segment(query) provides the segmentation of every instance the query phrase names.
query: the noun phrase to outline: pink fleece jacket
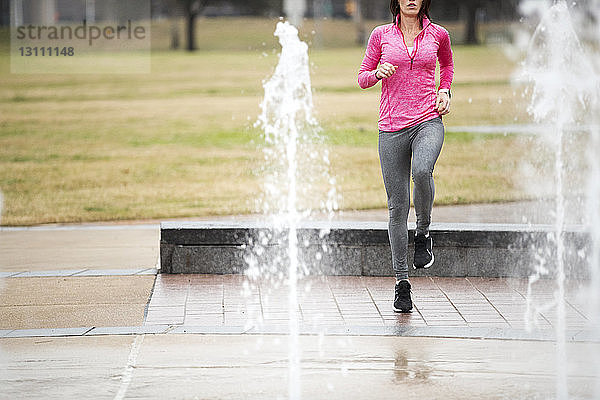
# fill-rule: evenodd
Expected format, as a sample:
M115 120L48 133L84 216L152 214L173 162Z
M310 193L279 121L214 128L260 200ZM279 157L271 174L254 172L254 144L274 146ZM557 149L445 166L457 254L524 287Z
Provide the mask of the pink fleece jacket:
M423 28L415 39L412 54L408 50L404 37L398 25L392 23L376 27L370 36L364 58L361 64L358 77L358 83L362 90L373 86L379 81L375 75L378 64L388 62L398 67L397 71L389 78L381 79L382 85L379 121L378 126L380 131L397 131L440 116L435 107L437 96L435 78L436 60L440 65L440 85L438 89L450 89L454 73L453 56L448 32L442 27L432 23L424 16Z

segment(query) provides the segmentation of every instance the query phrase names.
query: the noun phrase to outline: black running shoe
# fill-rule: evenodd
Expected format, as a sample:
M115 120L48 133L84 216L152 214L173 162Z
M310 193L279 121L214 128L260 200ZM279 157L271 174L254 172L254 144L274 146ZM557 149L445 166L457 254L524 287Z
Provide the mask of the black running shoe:
M393 310L396 312L406 313L410 313L413 307L411 296L411 286L409 282L404 279L395 285L395 299L393 305Z
M433 245L433 241L429 234L425 235L421 234L416 235L414 240L415 248L413 267L414 269L425 268L429 268L434 262L434 256L432 250Z

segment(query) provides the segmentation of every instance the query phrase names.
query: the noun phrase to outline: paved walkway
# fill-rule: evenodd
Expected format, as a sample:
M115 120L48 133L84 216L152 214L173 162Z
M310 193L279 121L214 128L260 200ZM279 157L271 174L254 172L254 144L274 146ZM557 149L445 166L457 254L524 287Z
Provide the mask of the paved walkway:
M556 373L564 373L572 397L584 399L598 398L593 385L600 377L597 364L600 360L600 337L592 325L585 301L585 283L568 282L566 296L566 361L556 363L554 281L547 280L536 283L532 297L531 330L526 330L527 281L514 279L412 278L415 311L411 314L395 314L391 309L394 278L350 277L310 277L299 282L299 343L294 345L289 336L288 288L285 282L266 280L255 281L241 275L155 275L158 252L158 223L146 221L142 223L51 226L0 230L0 398L57 399L192 398L288 398L290 355L297 351L300 356L296 389L307 399L405 398L410 399L527 399L556 397ZM443 218L438 214L438 222L524 222L515 216L525 204L514 204L487 212L485 206L456 208ZM360 220L386 220L386 210L345 214L342 218Z
M444 332L469 332L461 328L494 328L494 332L504 329L508 332L522 332L532 328L534 332L548 333L555 325L555 307L551 306L555 289L553 280L537 282L532 288L530 315L526 317L527 307L527 281L516 279L412 277L414 312L409 314L397 314L392 309L394 278L330 276L304 278L298 284L298 315L300 326L307 330L357 328L364 334L378 334L392 331L378 328L386 327L447 328ZM209 331L217 327L239 327L254 332L286 331L289 323L289 289L286 283L274 284L269 281L255 281L241 275L158 275L145 320L146 325L165 324L191 326L198 332L204 327ZM580 296L585 285L571 281L567 286L566 307L566 330L574 334L590 328L588 311Z
M289 328L289 291L286 282L256 281L242 275L159 275L155 276L53 277L8 278L4 280L0 295L0 337L58 336L181 332L202 333L287 333ZM528 302L526 280L499 278L450 278L428 277L412 278L414 310L411 314L394 313L392 309L394 278L323 276L304 278L298 284L298 323L303 333L343 333L366 335L398 335L552 340L556 324L556 308L553 303L555 287L552 280L542 280L534 285ZM565 301L567 339L578 341L600 341L585 300L586 283L567 282Z
M275 335L168 335L92 336L57 338L0 338L0 399L95 399L289 399L290 386L296 389L302 399L346 400L363 399L455 400L474 399L497 400L556 399L556 378L555 343L549 342L389 337L309 335L300 337L294 346L287 336ZM569 392L573 399L596 399L594 389L599 376L592 355L600 352L600 344L569 343L566 348L569 358L564 367ZM297 373L290 374L289 359L292 348L302 358ZM289 375L296 377L294 385L290 385Z
M155 326L158 332L175 327L196 327L195 331L234 332L250 329L254 332L279 331L287 329L287 289L284 283L254 282L243 276L176 276L160 275L154 280L158 255L159 225L154 221L139 221L135 223L112 223L59 225L24 228L0 228L0 279L0 296L0 328L14 336L32 334L31 329L42 329L34 334L42 334L49 329L83 329L72 332L97 332L96 328L104 328L103 332L137 332L123 327ZM331 331L349 330L385 334L399 332L387 328L426 328L455 328L455 334L468 333L475 329L504 329L514 337L523 337L526 308L526 281L501 279L494 280L413 278L415 309L411 315L397 315L391 309L393 278L322 277L301 281L300 322L305 331L326 325ZM547 223L539 202L438 207L434 208L434 219L439 222L521 223L525 221ZM554 289L552 280L536 284L537 295L531 305L543 309L537 314L532 307L529 321L536 330L543 331L553 329L554 308L542 308L551 302ZM581 292L579 283L572 282L567 295L567 330L576 333L585 329L589 316L578 296ZM386 221L386 210L341 213L336 219ZM253 219L257 216L231 216L216 219L223 220ZM133 297L125 290L127 286L135 288Z
M31 277L0 279L0 329L6 330L51 329L110 326L125 326L142 325L144 320L144 312L148 303L155 277L154 275L134 275L128 276L115 275L111 276Z
M123 335L150 333L245 333L260 334L287 333L289 329L289 289L285 281L253 280L243 275L159 275L155 277L147 275L6 278L0 291L0 337ZM551 340L555 338L556 308L553 303L555 287L552 280L542 280L533 285L531 295L527 297L527 280L496 278L450 278L428 277L412 278L414 310L411 314L399 314L392 311L394 279L385 277L320 276L303 278L298 284L298 321L300 332L314 334L386 335ZM586 283L568 281L565 301L566 313L565 330L569 341L600 341L584 299Z
M27 228L0 228L0 272L8 272L101 269L145 269L157 266L160 231L158 224L112 225L101 225L73 224L61 226L42 226Z

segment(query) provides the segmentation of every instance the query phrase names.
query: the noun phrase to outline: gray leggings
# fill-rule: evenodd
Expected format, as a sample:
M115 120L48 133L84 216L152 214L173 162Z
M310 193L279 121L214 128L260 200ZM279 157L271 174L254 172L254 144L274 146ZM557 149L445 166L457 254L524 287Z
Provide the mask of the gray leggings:
M408 249L408 235L407 222L410 206L410 191L411 157L412 159L412 174L414 185L413 199L414 203L417 223L417 233L428 234L435 191L433 176L433 169L441 150L444 138L444 127L440 117L394 132L379 132L379 153L384 183L387 192L389 215L389 234L392 256L392 261L396 279L408 279L407 253Z

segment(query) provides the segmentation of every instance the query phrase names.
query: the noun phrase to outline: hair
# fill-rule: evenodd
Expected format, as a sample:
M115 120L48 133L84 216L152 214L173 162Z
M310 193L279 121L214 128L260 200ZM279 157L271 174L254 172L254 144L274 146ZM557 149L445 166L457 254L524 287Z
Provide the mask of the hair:
M423 21L423 17L430 19L429 14L429 9L431 4L431 0L423 0L421 7L418 14L419 21L422 25ZM393 16L393 23L396 23L396 18L400 13L400 9L399 0L390 0L390 10Z

